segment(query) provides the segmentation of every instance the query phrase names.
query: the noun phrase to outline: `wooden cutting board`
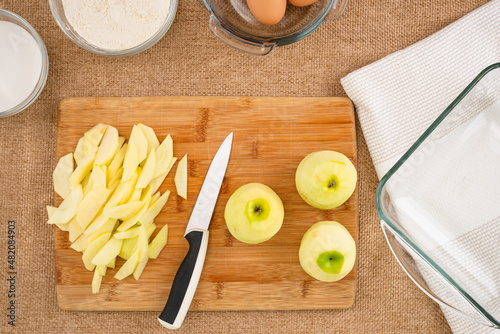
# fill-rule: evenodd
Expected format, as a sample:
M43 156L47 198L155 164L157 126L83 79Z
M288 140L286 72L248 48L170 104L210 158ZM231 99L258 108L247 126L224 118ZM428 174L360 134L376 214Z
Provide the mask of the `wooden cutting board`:
M302 270L298 256L301 238L310 226L321 220L337 220L347 228L357 242L358 232L358 191L341 207L331 210L320 210L307 205L297 193L294 181L296 167L307 154L320 150L334 150L344 153L357 167L354 111L351 101L345 98L252 98L230 97L148 97L143 98L70 98L62 101L59 110L57 158L74 151L78 140L84 133L98 123L110 124L128 139L133 125L141 122L154 128L160 142L170 133L174 142L174 155L179 158L188 153L188 201L176 195L174 182L175 166L159 190L172 190L169 200L155 221L158 230L165 224L169 225L168 244L156 261L151 259L138 282L132 276L118 282L113 276L123 263L122 259L117 259L117 269L109 269L103 280L100 293L96 295L91 294L92 272L85 270L80 254L70 248L67 233L55 228L55 242L58 304L65 310L162 310L168 297L173 278L188 249L187 241L182 236L210 163L223 139L233 130L234 136L231 157L209 230L210 236L205 265L190 310L283 310L348 308L352 306L355 298L357 267L340 282L330 283L316 281ZM244 244L233 238L227 230L223 215L225 205L230 195L240 186L251 182L259 182L270 186L281 198L285 207L285 219L281 230L269 241L256 245ZM62 200L56 194L56 205Z

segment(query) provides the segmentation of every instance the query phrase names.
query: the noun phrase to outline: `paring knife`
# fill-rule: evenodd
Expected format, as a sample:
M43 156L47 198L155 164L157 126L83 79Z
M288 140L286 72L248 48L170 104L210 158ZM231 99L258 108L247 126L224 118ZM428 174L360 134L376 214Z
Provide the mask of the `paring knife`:
M174 279L166 305L164 309L158 318L159 322L168 329L176 329L180 328L189 308L199 281L203 266L207 249L209 232L208 229L229 160L232 145L233 133L230 133L221 145L211 163L186 229L184 237L187 239L190 248L179 268Z

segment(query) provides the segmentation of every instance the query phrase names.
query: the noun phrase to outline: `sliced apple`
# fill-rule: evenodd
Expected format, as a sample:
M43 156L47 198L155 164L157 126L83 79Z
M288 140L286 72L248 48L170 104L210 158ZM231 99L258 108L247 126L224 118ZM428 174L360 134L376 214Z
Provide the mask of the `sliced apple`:
M111 218L105 220L104 224L102 224L99 228L95 230L91 233L86 234L87 236L88 234L88 242L90 243L96 239L101 235L107 233L112 233L114 230L118 220ZM85 230L84 234L90 229L88 228L89 229ZM104 216L99 216L102 217Z
M105 208L103 211L103 215L108 217L110 218L121 219L135 213L138 209L139 210L142 205L142 201L135 201L137 202L133 202L120 205L115 207L109 208Z
M109 268L105 265L96 265L95 270L96 271L97 271L100 276L105 276L107 271L107 268Z
M83 188L84 198L94 189L102 187L105 188L107 187L106 176L106 166L94 166L94 167L90 173L90 175L89 179L87 183Z
M114 237L118 239L128 239L133 238L139 235L139 227L135 227L122 231L124 232L118 232L114 234Z
M166 203L171 192L167 190L158 200L151 204L150 205L150 206L146 212L139 220L139 222L143 225L147 225L152 223L158 214L159 214Z
M142 191L142 189L134 189L134 190L131 195L129 200L128 201L128 202L132 202L139 201L141 197Z
M156 150L159 146L160 144L154 131L152 128L141 123L140 124L139 122L138 127L140 127L144 134L147 139L148 144L148 148L147 153L150 154L152 150Z
M153 178L155 171L156 157L155 150L152 150L150 154L149 154L143 167L140 175L136 184L135 188L141 189L147 187L147 186Z
M118 151L113 158L107 169L107 179L112 179L117 172L120 168L124 168L122 166L127 150L128 145L126 142Z
M82 259L84 263L86 269L90 271L94 270L95 266L95 265L91 263L92 260L96 255L100 248L106 244L109 239L111 235L112 234L108 232L103 234L98 237L88 245L87 249L83 252Z
M154 175L153 177L157 177L166 172L171 161L173 157L173 143L172 139L169 134L164 140L160 146L156 150L156 161Z
M130 218L126 220L124 220L122 224L116 230L121 232L127 230L131 227L138 223L148 210L151 202L151 195L146 199L142 201L143 204L139 211Z
M107 126L103 124L98 124L93 128L86 132L83 137L80 138L74 153L74 158L78 166L81 161L88 155L89 155L91 151L97 148L106 130Z
M110 194L110 190L102 187L91 190L89 193L81 202L78 208L76 217L79 225L84 229L89 225L96 216L99 211L103 206Z
M69 241L72 242L76 241L77 238L82 234L84 230L77 222L76 217L75 217L68 223L69 225Z
M139 251L138 248L122 266L118 272L116 273L114 277L119 280L121 280L127 277L133 273L139 261Z
M49 218L48 223L51 224L65 224L69 222L76 215L77 209L81 202L83 197L83 193L81 185L78 184L78 186L71 190L70 194L65 198L55 213Z
M70 153L60 158L53 173L53 177L54 189L56 193L64 199L70 192L70 188L69 179L74 169L73 159L73 155L74 154Z
M142 162L147 157L148 151L148 141L144 133L139 126L135 125L134 125L131 133L129 141L129 145L134 145L137 147L138 157L138 164Z
M48 218L50 219L55 212L56 212L58 208L51 206L46 206L46 207L48 214ZM56 224L56 226L60 228L63 231L69 231L69 223L64 223L66 224Z
M125 192L120 200L119 205L124 204L130 202L130 199L135 189L135 186L142 170L142 168L141 167L137 167L135 172L134 172L132 177L128 182Z
M151 259L156 259L167 243L168 233L168 225L164 225L163 227L158 233L148 247L148 257Z
M70 176L69 181L70 188L72 189L79 185L86 176L91 171L95 157L97 152L97 148L94 148L87 156L80 161L80 163Z
M85 234L81 234L71 245L70 247L76 251L79 252L83 252L88 246L88 238Z
M103 137L97 153L94 164L100 166L105 165L111 162L118 148L119 142L119 137L118 130L113 127L108 125L106 129L105 133Z
M127 147L127 151L124 158L123 165L124 171L122 177L122 182L130 180L130 179L135 171L139 165L139 156L138 149L136 145L130 142L129 143Z
M187 199L187 153L179 162L177 166L177 168L174 180L178 195L185 199Z
M108 268L115 268L116 264L116 257L106 265Z
M356 259L356 247L355 242L348 230L344 226L337 222L333 221L323 221L315 224L305 233L301 241L299 252L299 258L302 268L310 275L316 279L326 282L332 282L337 281L343 278L353 269Z
M98 269L96 268L94 272L93 278L91 286L92 286L92 292L93 294L97 294L100 290L100 288L102 281L103 275L100 274ZM105 267L104 272L105 272L106 267L104 266Z
M98 252L91 262L96 265L101 265L105 266L112 261L113 258L116 258L120 252L123 242L123 240L115 238L116 237L111 237L108 241Z
M156 192L159 188L169 173L170 171L177 159L176 157L173 157L170 162L166 171L158 176L153 178L150 182L149 184L153 190L153 192Z
M119 255L118 256L126 260L128 260L133 253L134 253L137 248L138 239L138 235L137 237L126 239L125 239L121 250ZM150 224L146 227L148 238L149 239L153 233L156 228L156 226L154 223Z
M95 126L84 134L84 137L95 147L99 146L108 126L100 123Z

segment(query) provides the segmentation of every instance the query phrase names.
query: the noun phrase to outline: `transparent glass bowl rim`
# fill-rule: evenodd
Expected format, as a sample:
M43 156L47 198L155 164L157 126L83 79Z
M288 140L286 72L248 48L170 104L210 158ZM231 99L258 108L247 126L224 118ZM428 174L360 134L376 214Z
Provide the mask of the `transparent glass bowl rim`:
M6 17L16 22L21 27L29 32L34 38L40 48L42 59L42 66L40 76L36 85L30 95L25 98L21 103L7 110L0 112L0 118L2 118L14 115L28 108L39 96L45 86L48 75L49 67L49 61L46 47L42 39L35 29L22 17L10 11L0 8L0 16Z
M306 28L286 37L272 38L264 40L260 40L252 38L246 38L240 37L238 33L227 27L226 25L222 24L223 20L215 13L208 0L200 0L206 7L209 11L211 15L215 17L221 25L242 42L248 42L260 44L276 44L276 46L282 46L294 43L303 39L312 33L324 22L332 7L336 2L336 0L328 0L329 2L324 12L313 21ZM343 8L341 14L345 9L346 1Z
M86 50L95 54L110 57L122 57L131 56L142 52L150 48L158 42L166 33L170 28L175 18L178 5L178 0L171 0L169 12L165 20L165 21L157 32L147 40L140 44L131 48L120 50L112 50L100 48L89 43L81 36L81 40L73 37L64 25L59 12L57 9L56 0L49 0L49 5L53 16L58 26L69 39L77 45Z
M473 80L458 96L437 118L428 128L408 150L384 176L379 183L376 192L376 205L379 218L382 224L386 224L393 233L419 256L423 260L429 265L449 283L455 289L460 292L470 305L486 320L497 328L500 328L500 323L479 304L438 265L397 227L388 217L383 210L382 203L382 191L386 183L427 138L477 84L484 77L490 72L496 69L500 68L500 63L496 63L487 67L483 70ZM439 303L451 308L453 311L458 311L449 305L429 296Z

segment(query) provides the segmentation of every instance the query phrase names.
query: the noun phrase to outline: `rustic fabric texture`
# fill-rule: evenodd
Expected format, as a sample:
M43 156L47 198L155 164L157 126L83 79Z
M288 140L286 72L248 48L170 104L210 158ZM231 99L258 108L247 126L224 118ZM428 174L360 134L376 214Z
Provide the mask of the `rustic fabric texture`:
M54 165L57 107L62 98L74 96L227 95L272 96L345 96L339 80L348 73L425 38L483 4L487 0L423 0L351 0L343 17L338 21L325 23L313 34L301 42L277 49L267 57L250 56L223 45L208 30L208 11L196 0L181 0L177 16L171 29L157 45L142 54L123 59L108 59L91 54L74 45L58 28L52 17L46 0L30 1L0 0L0 7L16 12L28 20L42 36L49 50L50 72L46 87L40 97L31 107L20 114L0 121L0 243L3 253L0 263L0 316L0 333L89 333L96 330L108 333L164 333L153 312L67 312L59 310L56 300L53 231L46 223L45 205L53 202L51 176ZM375 205L375 191L378 180L361 131L358 126L358 148L360 201L359 280L356 301L352 309L321 311L222 312L190 312L178 333L450 333L449 328L438 306L426 296L407 278L390 253L379 226ZM7 225L9 220L16 220L17 245L16 327L7 326Z

